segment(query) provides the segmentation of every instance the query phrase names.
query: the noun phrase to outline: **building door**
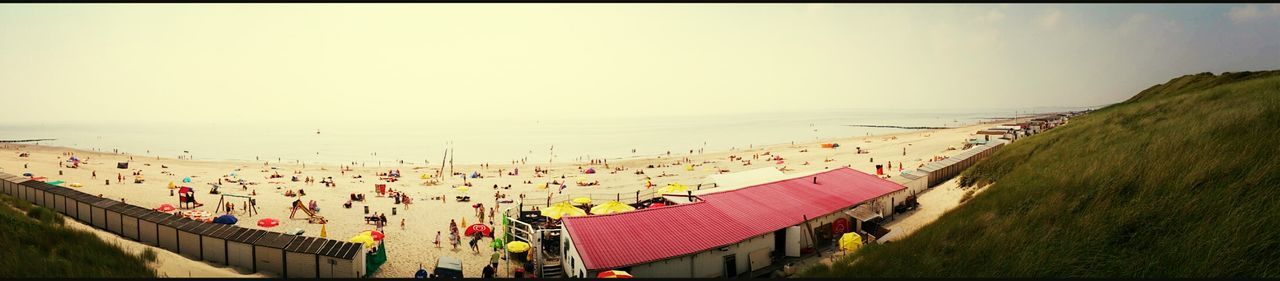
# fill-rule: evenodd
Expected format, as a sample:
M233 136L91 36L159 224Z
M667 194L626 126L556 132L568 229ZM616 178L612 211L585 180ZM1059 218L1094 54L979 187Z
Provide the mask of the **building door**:
M786 238L786 228L784 228L774 232L775 243L774 244L773 255L777 257L785 256Z
M725 255L724 258L725 277L732 278L737 277L736 254Z

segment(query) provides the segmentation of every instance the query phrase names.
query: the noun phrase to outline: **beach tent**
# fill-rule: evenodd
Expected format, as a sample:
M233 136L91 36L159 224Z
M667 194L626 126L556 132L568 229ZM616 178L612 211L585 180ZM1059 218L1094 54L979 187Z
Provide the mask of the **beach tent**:
M594 168L589 168L584 172L587 174L595 174L596 172Z

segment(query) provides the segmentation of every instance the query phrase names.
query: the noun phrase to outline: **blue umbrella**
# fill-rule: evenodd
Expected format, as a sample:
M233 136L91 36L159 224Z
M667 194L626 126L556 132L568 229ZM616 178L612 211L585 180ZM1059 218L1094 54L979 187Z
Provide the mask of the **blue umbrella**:
M426 269L425 271L425 268L420 268L415 274L415 278L418 279L423 279L427 278L428 273Z
M33 176L32 173L23 173L23 176L26 177L31 177Z
M230 224L234 224L239 221L236 217L229 214L228 214L217 217L212 221L215 223L225 224L232 225Z
M190 183L191 181L192 180L188 177L187 177L183 179L183 182L186 183Z

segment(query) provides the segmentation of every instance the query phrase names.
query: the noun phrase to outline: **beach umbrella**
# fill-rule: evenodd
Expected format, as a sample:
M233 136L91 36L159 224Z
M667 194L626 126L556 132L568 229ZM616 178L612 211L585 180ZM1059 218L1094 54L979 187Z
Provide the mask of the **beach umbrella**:
M593 174L597 172L593 169L595 168L589 168L584 172L588 174Z
M560 202L562 203L557 203L541 210L541 215L554 219L559 219L564 216L578 216L585 215L586 212L566 202Z
M417 279L423 279L427 278L428 274L428 272L424 267L420 266L420 268L415 274L414 278Z
M215 223L232 225L238 222L238 218L232 215L228 214L225 214L220 216L213 219L214 224Z
M56 181L48 182L48 184L53 185L60 185L65 182L62 180L54 180Z
M491 245L490 245L495 251L501 248L504 243L503 244L503 239L499 238L495 238L491 243Z
M183 180L184 183L190 183L191 181L190 177L185 177Z
M25 177L31 177L34 175L31 173L23 173L22 175Z
M257 223L258 226L267 228L274 227L279 225L279 221L275 219L269 218L260 219Z
M530 248L530 244L522 241L512 241L514 242L507 243L506 247L509 252L516 253L520 253L527 252Z
M691 164L687 165L686 165L685 169L687 170L685 171L694 171L694 166Z
M350 238L349 242L357 243L361 243L366 247L371 247L375 245L376 243L372 236L366 235L357 235Z
M371 237L375 241L379 241L383 240L384 237L385 239L385 235L379 231L373 230L368 230L363 232L362 232L358 235L366 235Z
M167 185L168 189L172 189L176 188L176 186L173 182L169 182L168 187Z
M455 191L463 192L467 192L469 189L469 188L465 186L462 186L455 188Z
M688 187L684 185L677 183L673 183L657 190L659 193L666 194L683 193L688 191Z
M427 174L421 174L420 179L430 179L431 177L431 175Z
M492 233L492 228L486 225L477 223L470 226L465 229L464 234L466 236L471 236L477 233L479 233L485 236L490 236Z
M842 235L838 242L840 250L845 251L850 251L857 250L861 246L862 242L861 236L857 235L856 233L850 232Z
M600 272L597 276L597 278L633 278L633 276L628 273L624 271L618 270L611 270L607 271Z
M593 201L589 198L587 197L580 197L572 199L572 203L579 204L589 204Z
M635 208L629 205L616 201L610 201L605 203L595 206L591 208L591 213L596 215L618 213L630 211L635 210Z
M154 209L157 211L164 212L171 212L177 209L173 206L169 204L162 204L158 207Z

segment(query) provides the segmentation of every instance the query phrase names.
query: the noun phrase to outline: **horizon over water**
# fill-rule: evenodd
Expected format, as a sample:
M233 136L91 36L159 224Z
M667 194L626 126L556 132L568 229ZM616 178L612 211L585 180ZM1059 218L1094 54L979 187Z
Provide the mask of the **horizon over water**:
M137 124L94 124L87 122L48 124L0 124L0 139L53 138L38 144L110 152L114 149L137 156L158 156L172 158L185 154L196 160L270 161L274 162L346 165L357 162L356 166L397 166L402 159L406 165L425 166L440 165L445 149L452 143L456 164L502 164L527 157L529 164L605 158L615 159L671 154L678 155L704 148L706 152L792 142L804 142L919 130L851 127L845 125L864 124L908 126L963 126L995 117L1011 117L1013 110L934 111L854 112L847 110L819 110L815 111L783 111L767 113L598 118L578 120L564 119L537 120L533 117L514 120L486 120L479 122L352 122L276 121L259 124L235 124L206 122ZM1037 112L1064 111L1046 109Z

